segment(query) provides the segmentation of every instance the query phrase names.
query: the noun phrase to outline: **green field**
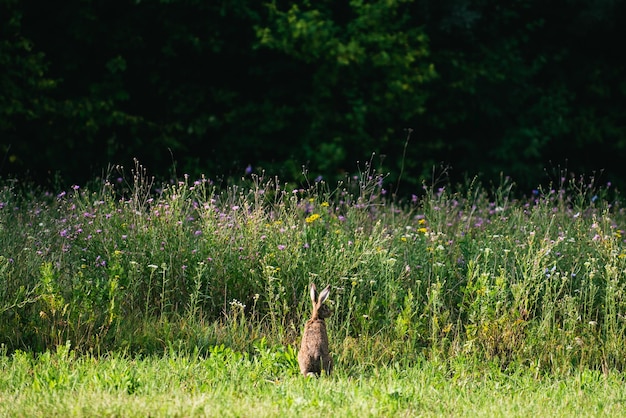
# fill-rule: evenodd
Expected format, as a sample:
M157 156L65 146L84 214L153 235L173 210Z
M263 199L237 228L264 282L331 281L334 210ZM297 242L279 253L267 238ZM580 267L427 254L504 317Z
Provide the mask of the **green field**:
M623 370L626 363L626 275L625 214L615 190L593 178L566 176L524 197L509 179L487 188L477 182L424 188L413 196L396 197L384 177L369 169L335 186L312 181L304 187L253 176L225 188L204 177L156 184L138 164L130 174L114 170L91 184L51 193L9 180L0 185L0 415L17 416L318 416L474 415L614 415L620 413L624 396ZM311 309L307 291L310 282L331 286L330 305L335 313L327 321L335 372L316 380L299 377L296 358L299 336Z
M377 367L366 371L361 368L341 369L334 376L317 379L295 376L294 371L275 363L283 354L266 352L253 358L222 349L205 358L194 355L169 355L136 359L113 355L98 359L86 356L77 356L62 347L54 354L47 353L37 357L22 353L0 359L0 416L138 416L371 416L504 416L508 417L549 416L623 416L626 388L621 373L576 372L566 377L537 377L528 372L503 373L494 369L470 367L464 364L450 365L424 361L407 368L397 365Z

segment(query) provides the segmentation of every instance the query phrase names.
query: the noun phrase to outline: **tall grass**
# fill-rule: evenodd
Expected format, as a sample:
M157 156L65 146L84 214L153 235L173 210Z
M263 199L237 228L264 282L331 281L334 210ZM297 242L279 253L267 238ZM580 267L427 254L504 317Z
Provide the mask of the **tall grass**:
M608 200L610 188L581 177L564 177L552 188L537 191L527 198L514 198L512 183L507 179L487 190L475 181L458 188L425 188L405 202L394 198L385 190L384 177L369 170L332 188L321 181L302 189L257 175L222 190L207 178L178 180L158 186L138 163L129 175L113 170L96 186L76 187L55 194L18 191L20 184L5 182L0 191L0 342L10 350L23 349L41 351L66 344L83 351L122 350L147 353L163 351L173 344L207 351L221 343L252 354L258 341L294 348L310 308L307 296L308 283L331 284L334 315L328 320L332 348L339 364L348 369L356 364L409 364L422 358L490 360L505 368L512 364L543 372L579 369L623 369L625 360L626 260L623 225L626 217L616 199Z

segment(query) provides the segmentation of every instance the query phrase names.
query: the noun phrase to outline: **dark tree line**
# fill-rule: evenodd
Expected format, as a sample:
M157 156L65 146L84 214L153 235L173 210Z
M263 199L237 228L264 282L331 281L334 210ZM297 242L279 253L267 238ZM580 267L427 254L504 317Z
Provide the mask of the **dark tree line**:
M545 180L546 172L559 167L582 174L604 169L607 179L620 183L626 144L626 70L620 43L626 36L626 2L622 0L516 0L504 3L496 0L267 1L137 0L133 1L73 0L57 3L28 0L0 0L0 176L27 175L42 181L57 173L76 183L98 174L109 163L126 163L135 156L154 173L167 176L175 160L178 172L216 176L240 176L248 164L288 180L299 178L302 165L308 165L311 175L338 179L375 153L374 164L393 178L404 168L402 180L406 187L414 187L440 163L449 164L456 175L481 173L491 180L503 172L527 188ZM406 151L406 128L414 129Z

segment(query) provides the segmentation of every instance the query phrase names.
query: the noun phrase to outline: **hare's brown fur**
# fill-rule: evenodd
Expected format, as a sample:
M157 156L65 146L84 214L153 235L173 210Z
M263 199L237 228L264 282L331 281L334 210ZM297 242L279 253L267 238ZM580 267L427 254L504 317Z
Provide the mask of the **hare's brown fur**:
M298 360L301 372L304 376L319 376L323 369L326 374L330 374L332 367L332 359L329 352L329 346L325 320L330 316L332 312L327 306L322 304L328 297L330 290L330 286L328 286L317 296L315 284L311 284L310 294L313 305L313 310L311 318L306 322L302 339L301 346L298 356Z

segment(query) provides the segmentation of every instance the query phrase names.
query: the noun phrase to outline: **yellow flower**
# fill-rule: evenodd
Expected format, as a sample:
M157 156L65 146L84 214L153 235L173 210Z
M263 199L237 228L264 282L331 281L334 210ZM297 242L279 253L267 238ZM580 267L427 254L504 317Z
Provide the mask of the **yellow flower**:
M322 202L321 205L321 207L328 207L329 205L329 203L327 202Z
M419 225L423 225L427 222L426 221L423 217L422 219L419 219L418 222Z
M316 213L314 213L306 218L305 221L307 223L312 223L321 217L320 216L320 215Z
M427 228L423 227L421 228L420 228L417 230L418 232L426 234L428 232Z

